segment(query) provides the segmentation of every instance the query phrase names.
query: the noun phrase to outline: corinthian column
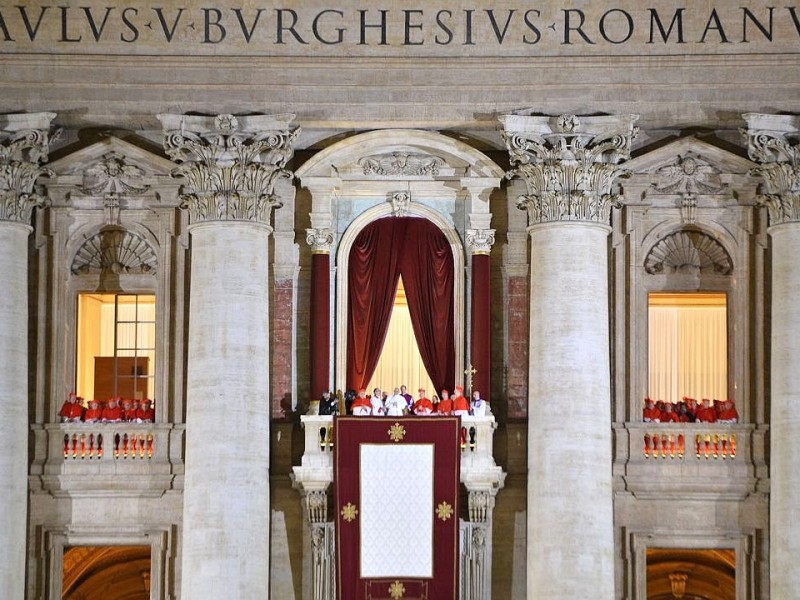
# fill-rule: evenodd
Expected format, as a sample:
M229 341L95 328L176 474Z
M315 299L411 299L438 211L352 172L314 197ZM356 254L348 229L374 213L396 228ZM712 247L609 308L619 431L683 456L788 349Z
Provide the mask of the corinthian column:
M581 598L614 599L614 568L607 241L611 206L618 202L612 187L621 171L617 164L628 158L636 116L581 117L530 117L513 115L502 118L513 170L508 175L523 178L528 192L519 198L518 207L527 211L531 244L531 280L529 376L527 563L527 597L569 600Z
M192 252L188 347L185 486L183 519L181 597L185 600L213 598L267 598L269 587L270 488L269 483L270 412L269 389L269 275L268 242L272 209L280 205L276 187L280 180L292 178L285 169L298 130L289 131L292 116L203 117L161 114L166 152L180 164L175 173L186 178L181 197L189 214Z
M27 510L28 432L28 296L27 291L28 269L28 237L32 229L30 224L32 209L43 200L32 191L37 177L45 171L39 165L47 160L49 142L48 132L54 113L0 115L0 291L0 374L0 387L4 396L3 417L0 421L0 437L3 441L3 449L0 453L0 495L2 507L0 511L0 599L22 600L24 596Z
M771 309L770 464L770 598L794 598L800 588L800 571L796 568L800 557L800 459L797 440L800 435L800 414L797 409L800 402L800 273L800 149L797 142L800 137L800 116L745 114L749 157L762 165L751 172L762 180L760 202L768 208L771 243L772 296Z

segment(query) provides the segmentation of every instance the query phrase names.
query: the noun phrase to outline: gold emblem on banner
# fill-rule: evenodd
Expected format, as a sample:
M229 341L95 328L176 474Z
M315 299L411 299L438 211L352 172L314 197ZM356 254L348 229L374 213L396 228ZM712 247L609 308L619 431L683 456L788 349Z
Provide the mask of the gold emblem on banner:
M344 520L349 523L353 521L356 517L358 513L358 510L354 504L349 502L341 509L341 515Z
M446 522L453 514L453 508L450 504L444 501L437 506L436 511L437 517L441 520Z
M390 584L389 589L389 595L392 600L397 600L402 599L405 593L405 589L402 583L397 580Z
M388 431L389 438L394 442L398 442L402 440L406 433L406 429L397 422L391 426Z

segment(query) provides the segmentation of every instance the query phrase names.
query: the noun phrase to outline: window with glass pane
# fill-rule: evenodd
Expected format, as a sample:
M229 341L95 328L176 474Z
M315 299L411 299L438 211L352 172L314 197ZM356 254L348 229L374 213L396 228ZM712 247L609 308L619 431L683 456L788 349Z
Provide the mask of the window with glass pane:
M650 293L648 299L649 395L655 401L678 402L685 396L697 399L727 399L727 301L725 293Z
M85 293L78 296L77 394L85 398L103 401L112 396L134 399L153 398L155 375L155 296L144 294L103 294Z

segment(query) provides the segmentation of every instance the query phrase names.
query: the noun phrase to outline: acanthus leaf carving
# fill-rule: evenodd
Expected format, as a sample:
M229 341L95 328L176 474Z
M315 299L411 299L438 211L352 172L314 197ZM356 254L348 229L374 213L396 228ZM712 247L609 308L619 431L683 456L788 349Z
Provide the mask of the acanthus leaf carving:
M0 221L13 221L29 224L33 208L46 204L46 197L35 190L36 179L43 175L52 176L54 172L40 165L48 160L49 145L58 139L61 132L60 128L51 136L48 128L22 128L11 127L0 130ZM41 121L37 117L43 116L48 125L54 114L44 113L40 115L5 115L8 120L22 120Z
M172 160L181 163L172 173L174 177L183 177L185 181L181 196L183 208L188 210L191 223L220 220L239 220L259 222L269 225L273 209L282 206L275 189L281 180L292 180L293 174L285 168L294 151L294 143L300 132L300 128L290 129L287 120L285 129L272 129L261 131L246 130L234 115L218 115L213 121L213 129L187 130L182 121L180 129L165 130L165 150Z
M364 157L358 160L357 164L361 167L364 175L374 174L384 176L413 176L438 175L439 171L446 163L442 158L422 153L395 152L379 154Z
M111 152L103 155L102 160L86 169L83 174L83 184L78 188L82 193L88 195L115 194L141 194L147 192L151 187L143 182L145 171L136 165L128 163L125 156L116 152Z
M495 241L495 229L468 229L465 236L466 242L472 254L490 254L493 245Z
M800 222L800 141L800 132L795 123L796 118L788 115L769 115L747 114L748 128L740 130L748 142L748 156L760 165L750 170L750 175L762 181L758 202L768 209L770 225L776 225L788 222Z
M562 115L555 120L555 128L547 125L552 122L550 117L526 117L531 127L514 130L521 116L510 124L506 121L506 129L503 135L513 168L506 174L507 178L519 177L526 183L527 193L518 198L517 207L528 212L529 225L555 221L585 221L608 224L612 207L619 206L619 197L613 190L616 179L628 176L628 172L620 167L619 163L630 158L630 145L638 130L633 124L634 117L596 117L593 122L583 122L575 115ZM604 123L598 123L598 119L605 119Z

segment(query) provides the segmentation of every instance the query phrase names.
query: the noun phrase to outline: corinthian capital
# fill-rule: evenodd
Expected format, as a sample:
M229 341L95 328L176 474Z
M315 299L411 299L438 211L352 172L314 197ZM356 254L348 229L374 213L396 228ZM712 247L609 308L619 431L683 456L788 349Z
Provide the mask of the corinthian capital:
M246 116L220 115L213 117L167 114L159 114L165 136L164 145L167 155L180 165L173 171L173 176L184 177L185 183L182 192L183 207L189 211L190 223L227 220L260 222L269 225L273 208L279 207L281 203L276 193L276 186L281 179L292 180L293 174L284 168L293 154L293 145L300 128L290 129L295 115L262 115Z
M51 120L55 117L55 113L0 114L0 221L13 221L28 224L34 207L42 205L45 199L34 192L34 184L40 175L53 173L44 167L40 164L47 162L50 142L56 139L58 132L51 139L49 132Z
M743 115L749 127L742 131L747 140L749 157L760 165L749 172L753 176L759 178L762 184L758 201L768 208L770 224L775 225L787 222L800 222L800 116L786 115L773 115L749 113Z
M466 239L467 245L472 254L490 254L491 248L495 241L495 229L468 229L466 232Z
M585 221L608 224L611 208L619 203L619 197L612 189L618 178L627 174L618 164L630 158L630 145L638 130L634 125L638 115L583 117L563 115L557 117L506 115L501 118L505 130L503 135L513 168L506 174L507 178L520 177L527 185L527 194L520 196L516 204L520 209L527 210L529 225L557 221Z
M329 253L334 240L334 234L332 229L328 228L310 228L306 230L306 242L312 247L312 253Z

